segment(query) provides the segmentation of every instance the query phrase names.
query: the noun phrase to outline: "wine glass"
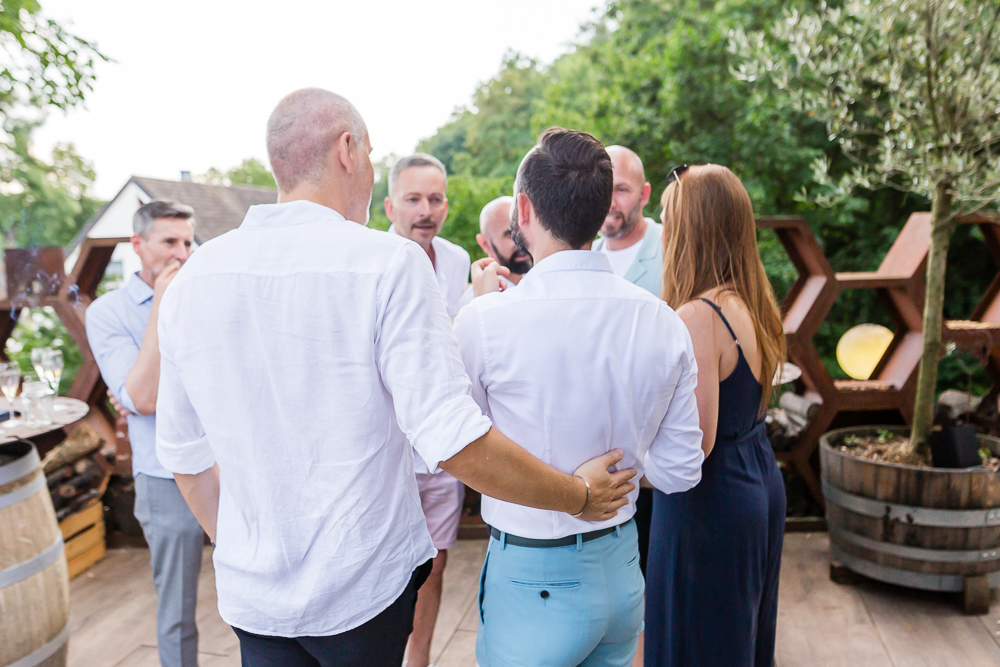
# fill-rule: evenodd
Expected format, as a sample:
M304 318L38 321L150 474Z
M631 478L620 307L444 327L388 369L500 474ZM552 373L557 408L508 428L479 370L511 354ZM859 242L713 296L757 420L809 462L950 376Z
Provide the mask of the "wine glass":
M42 367L44 375L40 375L40 379L47 381L53 393L54 398L58 398L60 382L64 367L64 358L61 350L53 350L46 347L47 351L42 360ZM56 402L53 411L59 411L66 410L66 407Z
M30 359L33 367L38 378L41 380L45 379L44 368L44 358L53 351L50 347L39 347L31 350Z
M6 428L15 428L24 424L19 420L15 419L14 400L16 398L21 379L21 373L19 365L15 362L5 362L0 364L0 389L8 401L9 409L9 419L0 425Z

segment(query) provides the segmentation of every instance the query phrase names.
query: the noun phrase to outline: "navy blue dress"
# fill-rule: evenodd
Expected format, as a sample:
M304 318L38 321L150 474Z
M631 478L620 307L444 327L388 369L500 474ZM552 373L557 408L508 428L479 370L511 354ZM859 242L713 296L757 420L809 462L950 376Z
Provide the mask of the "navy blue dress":
M687 492L668 495L655 491L647 574L645 648L645 667L772 667L774 658L779 576L786 507L784 484L759 414L761 389L740 348L736 369L720 383L718 425L715 446L703 466L701 483ZM703 299L713 307L736 340L732 328L716 304Z

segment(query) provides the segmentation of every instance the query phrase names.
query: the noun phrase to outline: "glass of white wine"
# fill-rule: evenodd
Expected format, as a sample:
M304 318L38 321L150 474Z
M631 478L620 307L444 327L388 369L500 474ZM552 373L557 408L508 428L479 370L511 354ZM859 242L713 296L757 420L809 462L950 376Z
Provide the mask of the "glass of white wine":
M19 365L15 362L4 362L0 364L0 389L7 400L9 407L9 419L0 425L6 428L15 428L23 425L23 422L15 418L14 401L17 395L21 379L21 371Z
M44 368L44 358L53 351L50 347L39 347L31 350L30 359L35 372L37 376L40 380L45 379Z
M42 358L42 369L43 373L38 378L46 380L52 390L54 398L58 398L60 382L64 367L64 360L62 351L45 348L47 351ZM62 411L68 408L56 402L54 407L54 411Z

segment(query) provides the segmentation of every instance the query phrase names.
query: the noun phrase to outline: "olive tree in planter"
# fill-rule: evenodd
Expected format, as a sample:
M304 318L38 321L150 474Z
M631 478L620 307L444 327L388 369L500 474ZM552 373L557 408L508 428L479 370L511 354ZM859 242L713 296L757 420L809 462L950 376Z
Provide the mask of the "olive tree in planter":
M859 187L869 189L886 186L925 196L932 201L932 229L923 320L924 348L919 370L911 442L914 451L925 454L931 428L938 363L942 352L942 310L947 249L955 220L1000 202L1000 3L995 0L848 0L840 8L823 7L819 14L803 15L791 12L767 33L733 33L731 48L744 58L737 73L744 80L768 82L792 103L828 125L830 135L855 167L837 178L830 176L830 162L823 158L816 163L817 180L829 188L817 201L833 201Z
M749 82L757 82L828 126L830 136L853 166L834 176L828 158L816 163L817 180L826 188L819 202L837 200L857 188L891 187L924 196L932 200L931 231L923 320L924 347L919 369L909 451L926 457L932 422L938 366L942 350L942 314L946 260L951 230L957 220L1000 202L1000 0L847 0L834 8L823 4L815 15L790 12L767 32L732 35L731 50L742 58L736 75ZM921 543L918 537L885 534L891 529L872 526L868 534L852 541L858 553L893 552L870 560L878 567L918 557L909 545ZM948 555L930 554L944 564L954 590L954 575L963 574ZM824 462L846 474L843 461L828 458L833 449L824 447ZM905 504L948 505L948 499L925 498ZM994 558L997 580L1000 584L1000 559ZM906 574L887 579L908 584ZM963 553L953 558L972 558L982 554ZM1000 527L993 542L1000 547ZM884 547L893 541L904 547ZM888 567L906 573L906 567Z

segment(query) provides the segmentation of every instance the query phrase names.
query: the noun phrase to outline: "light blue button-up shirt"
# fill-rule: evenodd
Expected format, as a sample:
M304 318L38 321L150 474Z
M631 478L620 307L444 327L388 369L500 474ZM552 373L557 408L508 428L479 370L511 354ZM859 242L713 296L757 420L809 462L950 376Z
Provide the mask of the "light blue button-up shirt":
M157 458L155 445L156 425L155 415L140 415L125 386L127 376L137 359L151 312L154 290L135 273L126 286L103 295L92 303L86 311L86 328L88 341L104 381L120 404L132 413L128 416L129 438L131 444L133 476L140 473L154 477L172 479L173 475L162 466Z

